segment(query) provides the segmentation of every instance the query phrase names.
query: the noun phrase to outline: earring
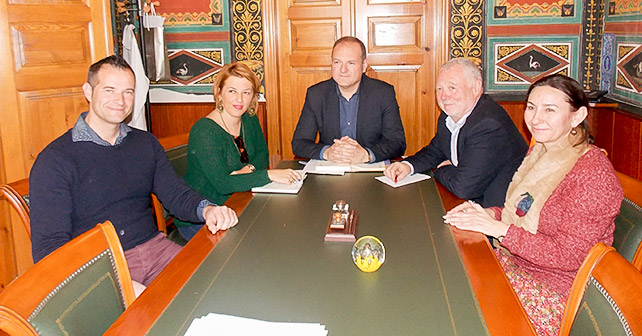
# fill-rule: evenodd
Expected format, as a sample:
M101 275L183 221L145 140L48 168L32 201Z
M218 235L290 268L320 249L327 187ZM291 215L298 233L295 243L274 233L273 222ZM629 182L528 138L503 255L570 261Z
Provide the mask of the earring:
M255 110L252 106L249 110L249 115L253 116L254 115L256 114Z
M223 111L223 107L222 103L219 103L218 107L217 107L220 113L221 112Z
M576 135L578 133L577 128L578 127L573 127L571 131L571 133L572 135Z

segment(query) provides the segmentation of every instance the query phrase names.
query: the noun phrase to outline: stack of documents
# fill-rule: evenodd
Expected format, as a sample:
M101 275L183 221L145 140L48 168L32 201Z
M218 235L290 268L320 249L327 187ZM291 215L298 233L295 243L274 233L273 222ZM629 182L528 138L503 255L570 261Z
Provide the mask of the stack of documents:
M274 182L269 183L261 187L255 187L251 189L252 192L261 193L278 193L297 194L300 190L303 184L303 180L304 180L306 176L304 170L296 170L301 176L301 180L291 184L285 184Z
M203 317L194 319L185 334L186 336L217 335L227 336L230 335L256 335L269 336L273 335L278 336L320 335L327 336L328 332L322 324L315 323L270 322L248 318L212 313L211 313Z
M367 163L358 164L338 163L327 161L312 159L306 165L304 169L305 173L319 174L342 175L347 172L380 172L384 171L386 166L384 161L369 164Z

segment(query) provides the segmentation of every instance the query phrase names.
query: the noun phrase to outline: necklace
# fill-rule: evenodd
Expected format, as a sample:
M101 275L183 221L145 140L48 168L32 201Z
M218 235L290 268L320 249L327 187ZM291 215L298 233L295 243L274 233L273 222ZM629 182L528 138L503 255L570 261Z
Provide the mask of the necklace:
M220 113L219 111L219 115L224 127L225 131L229 134L234 138L234 136L230 130L231 129L227 126L222 114L222 110ZM241 123L242 127L243 126L242 124L242 120Z
M232 140L242 163L247 163L248 159L245 147L243 140L245 138L244 125L241 120L241 128L239 136L235 137L230 131L229 127L226 124L221 111L219 115L223 124L225 130L232 138Z

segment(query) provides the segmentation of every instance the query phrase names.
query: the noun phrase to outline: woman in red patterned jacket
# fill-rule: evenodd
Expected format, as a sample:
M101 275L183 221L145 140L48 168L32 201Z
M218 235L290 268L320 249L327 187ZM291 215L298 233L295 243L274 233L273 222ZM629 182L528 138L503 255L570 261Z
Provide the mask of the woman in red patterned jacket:
M588 101L579 82L562 75L553 75L541 79L532 84L527 93L527 102L524 119L536 143L525 158L509 186L503 208L484 208L469 201L454 208L444 216L445 222L465 230L478 231L498 239L501 245L496 252L501 264L539 335L556 335L560 324L565 302L578 269L592 246L601 241L609 245L613 242L614 220L618 213L623 196L623 192L611 163L600 149L590 144L586 122Z

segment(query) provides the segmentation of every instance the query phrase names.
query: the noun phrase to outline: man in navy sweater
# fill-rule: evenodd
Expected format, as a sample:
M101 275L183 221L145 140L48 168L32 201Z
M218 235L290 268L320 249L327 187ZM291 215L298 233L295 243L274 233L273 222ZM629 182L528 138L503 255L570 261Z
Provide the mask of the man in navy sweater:
M157 230L151 207L151 193L155 194L173 215L190 222L205 222L211 232L228 229L238 222L235 212L227 207L215 205L190 188L176 175L162 147L152 134L128 127L123 121L131 114L135 93L135 77L131 67L119 56L110 56L90 66L87 83L82 86L90 110L81 114L74 127L48 145L37 157L30 174L31 224L32 253L35 263L62 245L107 219L112 222L120 239L134 281L148 285L182 248L169 240Z

